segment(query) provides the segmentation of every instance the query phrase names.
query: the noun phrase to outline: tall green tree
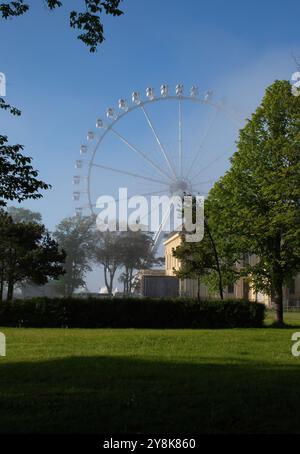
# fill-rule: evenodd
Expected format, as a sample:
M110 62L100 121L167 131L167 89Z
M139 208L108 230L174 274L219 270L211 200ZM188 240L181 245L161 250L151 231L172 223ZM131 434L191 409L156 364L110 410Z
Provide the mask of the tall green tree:
M283 324L283 285L288 283L300 270L300 101L300 97L293 96L290 83L286 81L277 81L267 89L261 104L254 113L240 133L236 151L231 160L231 168L213 187L209 195L209 203L213 208L212 215L224 239L238 254L249 253L257 257L256 264L248 264L240 274L249 276L256 290L266 292L275 304L276 317L275 321L279 325Z

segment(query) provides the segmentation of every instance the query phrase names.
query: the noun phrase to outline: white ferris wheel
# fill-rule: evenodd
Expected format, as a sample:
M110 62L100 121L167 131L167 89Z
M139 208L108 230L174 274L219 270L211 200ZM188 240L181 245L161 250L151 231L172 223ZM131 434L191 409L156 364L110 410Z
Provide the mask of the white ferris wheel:
M213 184L224 172L228 163L228 158L232 155L240 123L224 101L215 101L211 89L201 94L197 86L192 86L186 94L183 84L178 84L173 91L164 83L157 92L152 88L147 88L143 98L137 90L131 94L131 104L121 97L118 102L118 109L108 108L104 119L100 118L96 120L95 129L88 131L86 142L80 146L80 158L75 161L77 172L73 179L74 186L73 199L76 204L75 211L78 216L84 215L97 214L96 201L100 195L111 194L118 203L118 187L128 187L128 198L135 194L151 197L153 195L166 195L170 196L188 194L205 196ZM163 226L169 213L162 213L160 224L154 236L155 248L161 243Z

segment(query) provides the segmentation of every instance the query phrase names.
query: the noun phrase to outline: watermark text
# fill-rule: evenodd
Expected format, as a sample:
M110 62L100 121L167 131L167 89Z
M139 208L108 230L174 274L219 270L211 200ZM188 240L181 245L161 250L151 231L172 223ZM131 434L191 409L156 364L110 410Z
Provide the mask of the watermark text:
M161 196L153 195L150 197L139 195L128 197L128 193L127 188L119 188L118 199L108 195L99 196L97 200L96 207L100 211L97 216L96 224L99 231L145 231L157 232L159 230L165 233L184 231L186 242L198 242L202 240L204 235L204 196L198 196L185 195L181 196L177 195L169 196L165 195Z

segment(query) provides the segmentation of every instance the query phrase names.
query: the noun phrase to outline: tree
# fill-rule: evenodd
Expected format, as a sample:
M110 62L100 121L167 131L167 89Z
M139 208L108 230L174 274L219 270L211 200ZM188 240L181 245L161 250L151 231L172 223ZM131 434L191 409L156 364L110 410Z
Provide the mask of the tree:
M20 207L16 207L10 206L7 210L8 215L12 218L14 222L34 222L41 223L42 221L42 217L40 213L31 211L31 210Z
M63 289L63 294L66 296L71 296L76 289L80 287L86 286L85 277L87 272L92 270L90 265L92 257L94 241L94 235L93 231L94 219L93 217L86 217L82 218L76 216L63 219L57 227L54 233L54 237L66 253L65 269L65 273L56 284Z
M104 279L107 290L109 295L112 295L113 288L113 284L115 276L117 269L121 267L122 263L121 240L121 234L118 230L114 231L110 231L108 230L103 232L98 230L95 233L95 238L94 259L95 263L102 265L104 270Z
M247 253L255 255L257 259L256 264L249 264L241 271L241 275L249 276L256 291L263 291L270 295L275 304L276 324L283 325L283 299L282 286L300 271L300 144L300 98L292 95L290 82L286 81L277 81L267 89L262 102L240 133L236 151L231 160L231 169L214 186L210 192L209 199L220 233L237 253Z
M15 222L5 213L1 212L0 219L0 225L1 235L3 239L1 243L0 253L1 261L2 283L1 288L3 293L3 283L6 282L7 286L7 301L13 300L14 285L30 281L39 285L47 283L50 278L58 278L63 272L62 264L65 258L65 253L61 251L56 241L51 238L44 225L33 222Z
M148 268L155 263L160 263L161 259L155 258L152 248L153 243L152 234L139 231L133 231L129 229L126 231L119 231L118 228L114 231L107 230L103 232L98 230L95 233L95 240L94 261L103 266L105 284L109 295L112 295L115 276L118 269L124 269L118 280L124 284L124 294L130 294L134 288L135 272L143 268Z
M205 209L204 228L204 236L201 242L186 242L184 231L181 236L182 240L182 244L173 251L173 256L180 260L180 269L175 271L176 275L181 279L188 278L197 280L198 284L198 299L200 299L200 285L201 277L212 291L218 291L221 299L223 299L223 292L225 287L236 280L238 276L236 269L236 263L237 257L229 247L223 236L218 230L217 226L212 217L208 214L212 211L209 207L209 202L206 201Z
M13 226L13 222L17 223L22 222L34 222L41 223L42 219L40 213L34 212L23 208L9 207L6 212L2 210L0 212L0 230L1 234L0 249L0 301L2 301L5 281L5 271L7 256L8 245L7 240L9 237L10 233L9 233Z
M8 145L8 137L0 134L0 206L5 206L7 200L16 200L20 202L26 199L37 199L42 197L41 193L38 191L47 189L51 187L42 181L37 179L38 173L31 165L32 160L30 157L22 155L23 146L18 144L16 145ZM8 104L0 97L0 109L7 110L12 114L19 116L21 112Z
M154 264L159 263L160 259L155 258L153 250L153 241L152 234L144 232L140 230L136 231L129 230L121 233L120 240L120 251L121 259L120 257L121 265L124 270L119 279L124 284L124 293L128 295L132 293L136 272L140 270L149 268Z
M6 273L5 275L6 269L6 257L8 246L8 233L10 229L12 224L12 220L4 210L0 208L0 239L1 237L0 246L0 301L4 300L3 299L3 295L5 282Z
M83 31L78 35L78 39L80 40L89 47L91 52L95 52L97 50L97 46L104 41L104 30L102 18L103 14L115 16L120 16L124 13L118 8L122 0L83 0L83 11L78 12L73 10L70 13L70 27ZM0 12L3 19L8 19L14 17L20 16L28 12L30 5L22 0L16 0L6 3L0 3ZM58 0L46 0L45 2L50 10L54 10L63 6L63 2Z

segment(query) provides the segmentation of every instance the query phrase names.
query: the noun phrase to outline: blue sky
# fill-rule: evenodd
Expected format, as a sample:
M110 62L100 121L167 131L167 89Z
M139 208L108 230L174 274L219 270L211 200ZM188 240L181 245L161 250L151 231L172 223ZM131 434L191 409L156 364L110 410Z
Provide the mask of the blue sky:
M93 129L96 118L103 116L107 107L116 106L120 96L130 100L131 91L137 90L143 93L147 86L158 88L163 83L168 83L171 89L181 81L187 88L196 83L201 90L212 89L217 100L223 98L243 122L257 106L267 85L280 78L289 79L296 66L291 55L300 55L300 37L299 28L300 4L297 0L230 1L212 0L208 2L196 0L124 0L122 4L124 15L118 18L104 17L106 41L94 55L76 38L76 32L68 27L68 15L70 8L82 5L82 1L65 0L63 8L52 13L46 9L42 0L35 0L30 12L22 17L0 23L0 72L5 72L7 79L7 100L22 109L22 118L13 118L0 111L1 133L7 134L12 142L24 143L28 154L34 158L34 166L40 170L40 176L54 187L45 194L42 200L23 203L29 208L40 211L46 224L52 229L65 216L72 215L74 211L72 176L76 173L73 162L78 159L80 143L84 143L87 131ZM132 119L123 128L133 140L137 135L137 123ZM112 183L117 186L118 180L103 174L98 176L102 189ZM116 167L123 167L128 162L125 150ZM226 161L219 162L218 173L226 169ZM158 112L158 120L162 125L160 130L169 128L163 124L162 114ZM216 129L213 136L222 135L222 129Z

